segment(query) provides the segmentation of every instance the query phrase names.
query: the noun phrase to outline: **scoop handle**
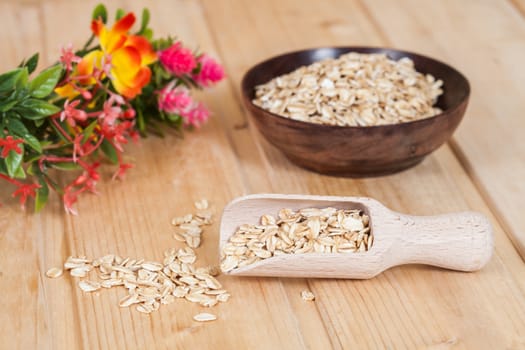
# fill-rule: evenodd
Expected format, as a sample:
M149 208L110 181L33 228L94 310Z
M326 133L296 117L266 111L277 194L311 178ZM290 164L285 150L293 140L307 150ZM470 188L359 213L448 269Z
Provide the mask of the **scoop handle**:
M421 216L412 216L399 214L400 225L398 227L400 231L397 242L394 248L397 257L395 265L411 263L421 263L451 269L463 271L475 271L480 269L489 261L493 251L493 238L492 227L488 219L482 214L475 212L463 212L429 217Z

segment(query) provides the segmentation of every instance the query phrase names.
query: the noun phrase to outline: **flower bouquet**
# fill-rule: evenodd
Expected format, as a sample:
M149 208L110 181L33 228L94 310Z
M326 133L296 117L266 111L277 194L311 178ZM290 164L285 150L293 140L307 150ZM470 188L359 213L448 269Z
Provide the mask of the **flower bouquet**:
M30 78L38 63L38 53L22 62L18 68L0 75L0 179L14 185L13 197L18 197L23 208L28 198L34 198L37 212L47 203L49 191L54 189L62 198L66 211L75 214L74 204L82 192L96 192L95 186L100 177L97 169L104 158L117 166L113 178L121 178L132 165L124 162L122 156L126 143L150 132L161 133L163 124L180 130L184 127L198 127L208 119L210 113L202 104L194 101L189 93L190 89L209 87L224 78L223 68L210 56L193 52L172 37L155 39L149 25L150 12L144 8L138 31L130 33L137 17L118 9L114 23L110 28L106 24L108 19L106 7L98 5L93 12L91 27L92 35L81 49L75 51L71 45L64 47L57 63ZM71 183L61 187L56 178L60 171L76 171L77 175Z

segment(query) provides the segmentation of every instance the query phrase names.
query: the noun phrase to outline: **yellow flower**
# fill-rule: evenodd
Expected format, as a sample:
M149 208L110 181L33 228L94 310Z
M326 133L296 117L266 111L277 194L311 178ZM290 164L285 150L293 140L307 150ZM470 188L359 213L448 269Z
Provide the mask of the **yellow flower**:
M129 13L113 25L111 29L107 29L101 19L92 21L91 28L93 32L99 39L101 50L97 50L87 53L78 64L74 75L87 78L79 80L82 85L92 85L96 81L91 76L95 67L102 69L104 61L106 56L111 58L110 76L115 90L122 95L131 99L141 92L142 88L149 83L151 76L151 71L148 66L156 60L157 56L148 40L144 37L136 35L130 35L129 31L135 21L134 13ZM55 90L59 95L71 98L78 94L73 86L69 84Z

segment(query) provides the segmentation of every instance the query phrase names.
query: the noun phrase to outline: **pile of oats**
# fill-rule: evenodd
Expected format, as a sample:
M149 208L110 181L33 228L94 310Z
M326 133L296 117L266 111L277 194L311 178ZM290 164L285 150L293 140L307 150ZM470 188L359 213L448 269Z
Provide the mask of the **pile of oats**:
M147 261L140 259L124 258L114 254L110 254L94 259L90 259L84 256L69 257L64 264L64 269L68 271L71 276L80 278L78 285L83 292L95 292L105 288L120 287L128 292L119 302L119 307L128 307L135 306L137 311L148 314L159 309L160 305L173 303L177 299L182 299L208 307L214 306L220 302L227 302L230 295L216 278L220 271L217 266L201 267L195 267L197 257L191 246L178 249L173 248L166 251L162 261ZM209 225L212 219L211 215L201 213L191 217L187 223L196 226ZM63 269L54 267L45 272L48 278L59 278L63 273ZM208 206L207 201L199 201L200 210L205 210ZM195 318L212 320L209 313ZM196 237L191 233L187 232L188 237ZM192 227L190 231L196 229Z
M78 282L79 288L85 292L93 292L105 288L122 287L127 290L127 294L119 302L120 307L129 307L135 304L137 312L148 313L158 310L161 304L171 304L178 298L183 298L191 302L198 303L203 306L210 307L220 302L225 302L229 299L230 295L215 277L219 270L214 267L195 267L196 256L194 251L189 247L177 249L173 248L165 252L163 262L148 261L126 258L111 254L92 260L85 257L69 257L63 267L70 272L71 276L84 278ZM47 275L53 277L57 268L53 268L48 271ZM81 275L73 271L86 271ZM88 277L91 270L95 273Z
M296 211L289 209L280 209L277 218L270 215L262 215L259 224L245 224L240 226L224 246L221 252L221 271L227 272L239 267L245 266L273 256L284 254L319 253L344 253L369 251L373 243L373 237L370 233L369 217L360 210L329 208L307 208Z
M412 60L406 57L396 61L389 59L385 54L364 54L352 52L335 59L327 59L298 69L290 73L277 77L266 83L256 87L254 104L273 113L296 120L320 124L344 126L369 126L402 123L430 117L443 112L434 106L438 98L443 92L441 88L443 82L428 74L425 75L416 71Z

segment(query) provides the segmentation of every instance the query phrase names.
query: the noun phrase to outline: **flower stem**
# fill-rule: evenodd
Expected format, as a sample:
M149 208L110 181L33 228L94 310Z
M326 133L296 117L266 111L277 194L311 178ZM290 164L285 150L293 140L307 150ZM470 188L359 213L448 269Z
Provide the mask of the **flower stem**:
M73 141L70 136L61 126L56 120L56 117L52 117L51 120L54 125L65 138L72 143L73 143Z

